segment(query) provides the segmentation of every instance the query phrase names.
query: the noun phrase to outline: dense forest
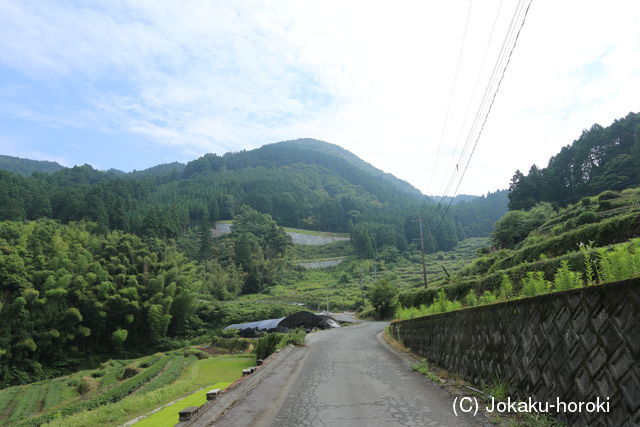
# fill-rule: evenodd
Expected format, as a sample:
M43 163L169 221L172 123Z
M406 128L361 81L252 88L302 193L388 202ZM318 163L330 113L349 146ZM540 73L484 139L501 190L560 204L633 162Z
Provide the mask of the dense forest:
M216 301L231 300L243 293L259 292L269 285L286 283L288 270L283 255L291 243L284 231L268 216L245 206L236 216L233 233L218 240L214 246L208 231L185 238L180 242L149 237L144 238L119 231L102 232L95 222L72 222L66 225L47 219L26 222L0 221L0 348L0 386L46 377L84 363L92 355L123 355L131 351L170 347L181 344L174 339L197 336L207 329L223 326L239 313L227 313ZM195 252L182 245L195 245Z
M584 130L580 137L571 144L563 147L559 153L551 158L546 169L532 165L527 175L517 170L511 182L509 198L511 209L528 209L540 202L546 201L562 206L586 196L593 195L605 190L624 189L640 182L640 113L629 113L626 117L616 120L608 128L595 124L588 130Z
M418 218L425 220L424 241L427 252L450 249L467 236L489 235L494 222L507 210L505 191L460 202L443 218L444 209L409 184L379 170L337 146L313 140L302 140L268 145L256 150L218 155L208 154L187 164L171 163L129 173L116 170L100 171L86 165L46 172L48 165L8 157L11 171L0 170L0 319L0 386L28 382L58 374L98 359L127 356L184 345L184 341L229 323L262 317L279 317L297 308L291 305L265 304L246 307L235 301L240 295L266 293L274 287L285 287L301 277L288 255L292 245L282 226L350 233L354 252L362 258L394 259L418 243ZM213 239L211 229L215 220L234 219L232 233Z
M64 167L56 162L46 161L40 161L14 157L4 155L0 155L0 170L4 170L25 176L29 176L34 172L41 172L48 173L57 171L63 169Z
M120 230L144 236L163 238L173 238L191 228L223 219L232 219L241 206L248 205L260 212L271 215L278 225L324 231L352 232L356 225L370 234L374 246L394 245L400 250L418 237L417 229L409 223L418 216L422 216L431 235L428 245L429 250L447 249L466 236L489 235L493 223L506 211L506 205L498 193L455 205L445 219L435 207L435 203L409 184L377 169L337 146L314 140L300 140L267 145L255 150L219 155L208 154L185 165L174 163L126 174L118 170L98 171L88 165L66 168L47 175L37 171L28 177L0 171L0 219L31 220L45 217L58 219L64 222L84 220L96 222L101 231Z

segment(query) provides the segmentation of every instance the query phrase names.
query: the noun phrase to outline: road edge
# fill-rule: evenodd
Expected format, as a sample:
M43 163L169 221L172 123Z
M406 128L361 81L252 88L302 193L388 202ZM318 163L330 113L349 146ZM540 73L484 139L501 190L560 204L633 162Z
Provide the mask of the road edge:
M268 357L261 366L257 367L256 371L252 374L242 377L227 388L221 396L214 400L206 402L198 411L193 418L187 421L177 423L175 427L198 426L210 425L214 423L225 413L243 399L271 372L279 367L282 363L296 347L291 344Z

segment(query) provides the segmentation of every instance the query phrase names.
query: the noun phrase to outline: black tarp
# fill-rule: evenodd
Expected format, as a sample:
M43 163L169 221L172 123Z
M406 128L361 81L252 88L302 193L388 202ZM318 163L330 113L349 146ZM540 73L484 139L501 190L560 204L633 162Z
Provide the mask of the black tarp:
M313 313L305 311L301 311L284 318L274 319L269 319L258 321L230 325L224 328L225 330L230 329L238 329L242 336L247 336L262 332L286 332L290 330L298 328L311 329L315 328L324 329L340 327L339 323L327 315L317 315Z

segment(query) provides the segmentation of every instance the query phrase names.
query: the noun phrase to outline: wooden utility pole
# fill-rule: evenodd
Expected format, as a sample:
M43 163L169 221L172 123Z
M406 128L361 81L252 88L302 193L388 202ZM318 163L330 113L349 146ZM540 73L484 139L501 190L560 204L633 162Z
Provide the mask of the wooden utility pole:
M422 266L424 283L424 287L427 288L427 283L428 285L427 278L426 266L425 253L424 246L423 225L423 221L421 217L418 217L417 219L419 226L420 237L420 241L422 260Z

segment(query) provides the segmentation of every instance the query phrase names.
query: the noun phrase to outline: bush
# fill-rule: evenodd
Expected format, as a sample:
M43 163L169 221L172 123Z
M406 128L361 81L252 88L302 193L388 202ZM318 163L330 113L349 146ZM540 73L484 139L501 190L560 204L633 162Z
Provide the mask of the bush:
M582 213L576 218L576 224L578 225L582 225L590 223L597 222L598 219L597 214L591 211L587 211Z
M613 248L605 248L598 250L599 262L598 261L600 280L603 282L609 282L627 279L640 275L640 250L637 249L640 243L640 239L635 239L624 245L619 245Z
M489 304L494 303L497 299L495 295L488 291L484 291L484 292L480 297L479 302L481 305L485 305Z
M290 344L292 345L299 346L303 345L306 334L305 329L299 328L292 331L285 333L282 337L280 341L279 347L284 347Z
M548 281L544 279L544 273L539 271L535 272L528 272L526 278L524 279L520 295L523 296L534 296L546 293L550 291L551 285Z
M499 295L501 299L505 300L510 298L512 296L513 292L513 284L511 280L507 274L503 273L502 275L502 279L499 291Z
M561 262L561 267L558 269L554 278L554 288L559 291L572 289L579 287L583 285L582 278L582 274L574 272L570 270L568 261L565 260Z
M620 194L616 192L612 191L605 191L598 195L598 200L600 201L613 199L621 197L620 196Z
M250 339L236 337L232 338L214 337L211 342L212 346L220 348L226 350L231 353L234 353L247 351L251 343Z
M475 292L471 289L468 294L465 297L465 304L470 307L476 306L478 303L478 299Z
M281 333L273 332L275 333L269 333L257 340L255 348L256 356L257 359L265 359L269 356L275 352L282 337Z
M607 201L600 201L598 205L598 210L602 211L609 210L613 207L612 206L611 202Z
M382 318L393 314L392 311L395 306L395 297L397 293L396 287L392 285L389 278L386 277L376 282L368 293L368 297L376 311L377 317Z

